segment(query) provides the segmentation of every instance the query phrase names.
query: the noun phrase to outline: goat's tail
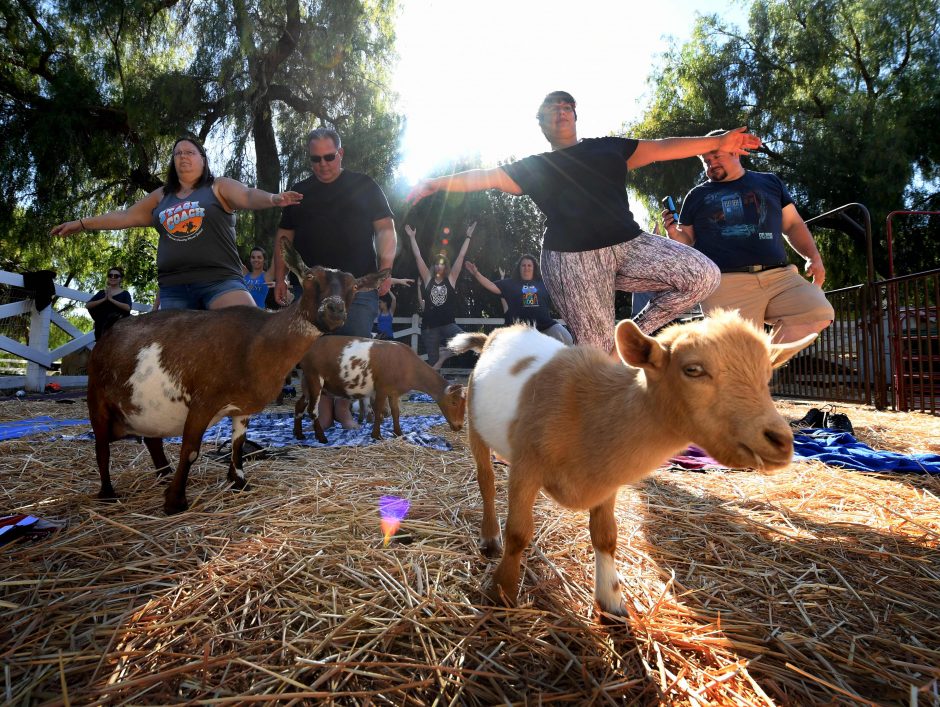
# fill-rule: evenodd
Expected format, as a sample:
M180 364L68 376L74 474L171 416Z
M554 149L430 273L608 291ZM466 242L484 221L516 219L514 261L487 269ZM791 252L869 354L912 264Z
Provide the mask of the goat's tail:
M450 339L447 344L447 348L456 354L461 354L471 350L481 352L488 338L487 334L481 333L472 333L461 333Z

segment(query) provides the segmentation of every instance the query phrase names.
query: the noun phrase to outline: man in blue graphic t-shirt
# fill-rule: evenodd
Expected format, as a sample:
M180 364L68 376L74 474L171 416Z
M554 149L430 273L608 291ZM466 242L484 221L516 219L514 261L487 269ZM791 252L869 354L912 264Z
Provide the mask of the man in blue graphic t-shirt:
M831 323L835 312L821 290L825 277L825 268L812 235L800 216L783 182L775 174L749 171L742 167L739 156L718 150L700 155L709 181L693 188L685 197L677 224L669 211L663 211L663 220L670 238L693 246L717 264L722 273L719 288L701 303L706 313L716 308L735 309L759 326L766 324L772 326L774 342L781 343L795 341L813 333L818 333ZM806 261L805 271L813 283L805 279L794 265L789 265L784 240ZM722 134L720 130L708 135Z

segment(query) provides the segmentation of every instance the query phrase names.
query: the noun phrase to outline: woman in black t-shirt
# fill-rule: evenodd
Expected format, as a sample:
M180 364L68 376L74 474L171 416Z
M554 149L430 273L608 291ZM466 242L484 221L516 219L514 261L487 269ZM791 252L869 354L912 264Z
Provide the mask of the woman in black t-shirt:
M122 318L130 316L132 305L132 299L130 293L123 289L122 284L124 272L121 267L112 267L108 270L106 288L98 291L86 305L86 309L94 322L94 330L96 342L116 322Z
M432 262L433 272L429 269L422 256L416 240L416 229L406 223L405 230L409 237L421 280L425 305L422 321L422 340L426 349L428 363L439 371L444 362L453 355L447 348L441 348L449 339L464 331L455 323L456 283L463 267L464 260L476 223L474 222L467 228L465 240L452 267L451 268L445 255L440 255Z

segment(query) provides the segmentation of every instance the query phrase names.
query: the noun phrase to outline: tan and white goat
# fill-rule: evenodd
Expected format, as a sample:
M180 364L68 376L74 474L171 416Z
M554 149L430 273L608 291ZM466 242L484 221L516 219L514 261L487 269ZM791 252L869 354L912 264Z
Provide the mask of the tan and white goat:
M484 505L480 550L487 556L496 556L501 549L491 449L510 463L504 555L494 575L493 595L513 603L518 589L521 555L533 536L533 504L541 488L561 505L574 509L590 509L590 529L596 564L595 599L603 611L621 615L625 612L615 560L617 537L614 508L618 487L639 480L692 441L724 465L771 470L788 465L793 453L792 431L776 410L768 390L772 370L815 339L815 335L789 345L772 345L766 336L732 312L720 312L703 321L668 328L657 338L646 337L629 319L616 327L616 347L623 364L595 348L584 346L569 347L524 325L499 329L487 337L481 334L460 334L448 346L459 353L472 349L482 352L468 383L468 435Z
M305 406L313 420L316 439L322 443L328 443L317 414L317 406L322 389L335 396L361 400L372 398L373 420L372 438L381 440L381 425L386 405L390 406L395 435L401 436L399 399L402 394L415 390L428 393L437 403L452 429L461 430L465 414L465 396L463 385L451 384L406 345L398 342L350 336L332 335L316 340L299 364L303 372L303 392L295 405L294 436L303 440L302 421Z
M303 295L288 308L272 314L256 307L239 306L212 311L168 310L125 319L114 325L94 347L89 364L88 404L101 482L98 498L117 498L109 478L110 443L127 435L141 435L160 476L171 472L163 447L163 437L182 435L179 465L165 493L164 511L169 515L188 508L185 492L190 466L197 459L205 430L226 415L232 420L232 455L227 478L237 490L247 487L242 466L242 448L249 417L275 398L282 386L285 376L321 333L342 326L355 292L376 288L390 273L386 270L356 279L348 273L319 267L307 268L291 246L286 247L286 260L303 284Z

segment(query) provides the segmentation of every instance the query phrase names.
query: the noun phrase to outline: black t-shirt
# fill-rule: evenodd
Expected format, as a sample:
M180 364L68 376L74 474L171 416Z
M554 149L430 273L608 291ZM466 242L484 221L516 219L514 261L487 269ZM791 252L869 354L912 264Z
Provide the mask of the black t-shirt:
M543 248L556 251L578 252L607 247L633 239L642 232L630 210L626 189L627 160L635 151L638 143L634 139L606 137L586 139L570 147L529 157L502 167L525 194L530 196L547 218Z
M447 277L440 284L432 278L430 282L425 288L423 294L425 306L422 322L422 328L434 328L448 324L455 323L456 292Z
M302 203L284 208L280 224L281 228L294 231L294 246L307 265L336 268L360 277L376 270L375 233L374 222L393 215L383 192L371 178L364 174L343 170L337 179L326 184L312 176L292 186L291 190L304 194Z
M100 304L87 310L94 323L95 340L98 340L104 332L108 330L114 323L122 318L130 316L130 311L125 312L109 301L105 301ZM129 292L125 290L112 298L128 306L132 306L132 298ZM105 299L105 290L99 290L90 301Z
M510 278L494 282L508 306L505 316L506 325L521 322L532 324L540 331L547 329L556 323L550 313L550 301L547 289L541 280L524 281Z

